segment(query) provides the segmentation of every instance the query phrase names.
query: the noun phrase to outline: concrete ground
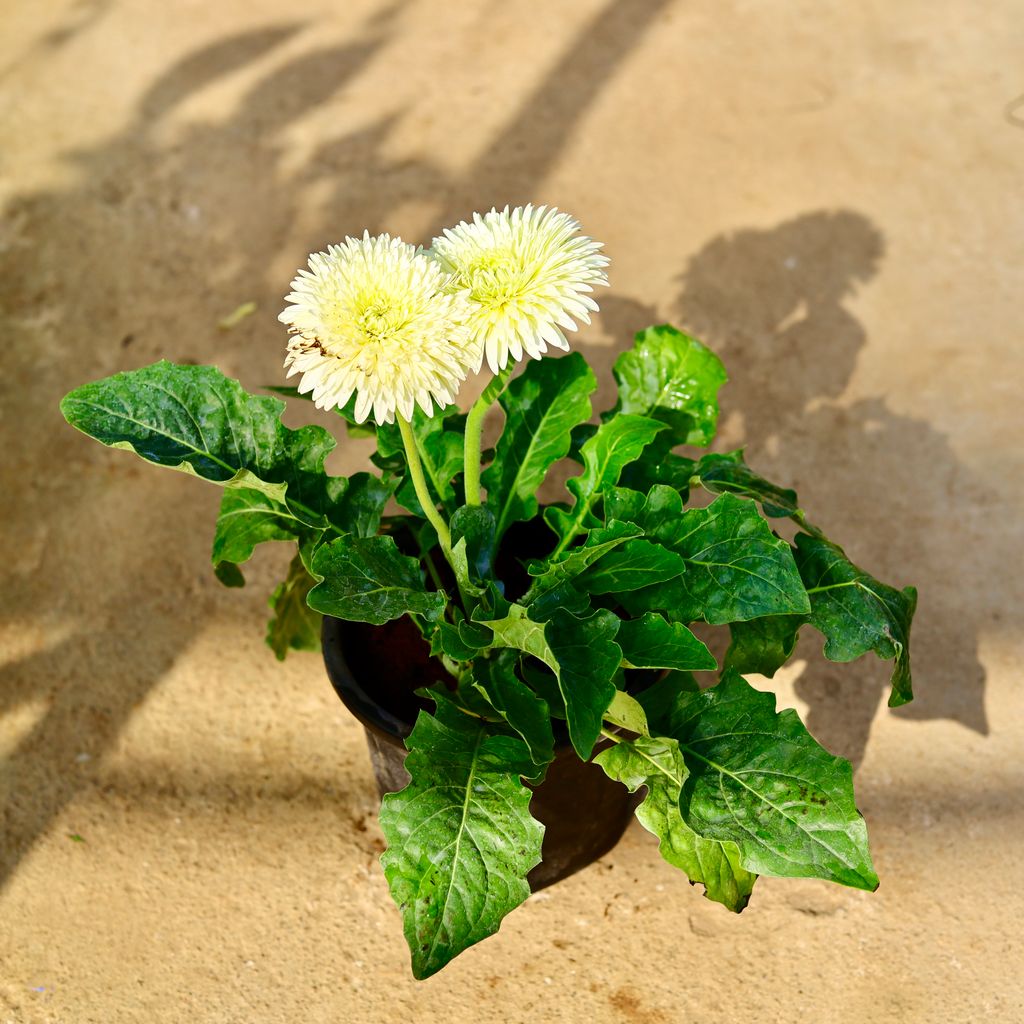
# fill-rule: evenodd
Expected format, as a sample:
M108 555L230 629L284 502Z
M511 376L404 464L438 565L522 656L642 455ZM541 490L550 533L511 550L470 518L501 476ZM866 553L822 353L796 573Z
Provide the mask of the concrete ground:
M0 293L3 299L0 688L0 1022L78 1024L136 1022L701 1022L1018 1022L1024 1019L1022 591L1021 302L1024 291L1024 25L1017 2L657 0L527 2L188 0L6 0L0 49ZM279 667L262 643L266 596L287 563L283 550L259 555L243 592L220 589L207 562L217 491L102 448L63 425L56 402L77 383L162 358L216 363L251 387L281 381L284 336L275 318L293 271L311 250L367 227L418 240L475 209L527 201L557 203L607 243L614 287L580 344L602 374L636 328L668 319L701 334L729 365L722 445L743 443L761 471L799 489L806 509L879 578L921 588L914 652L919 701L895 715L884 708L886 666L874 659L835 667L805 637L797 666L774 682L826 746L853 759L882 886L873 896L811 881L761 880L748 911L734 919L667 867L638 825L603 862L530 900L490 939L426 984L411 981L399 921L382 881L373 787L361 733L334 698L316 655L295 656ZM335 471L363 465L364 443L343 443ZM228 331L217 321L248 300L258 311Z

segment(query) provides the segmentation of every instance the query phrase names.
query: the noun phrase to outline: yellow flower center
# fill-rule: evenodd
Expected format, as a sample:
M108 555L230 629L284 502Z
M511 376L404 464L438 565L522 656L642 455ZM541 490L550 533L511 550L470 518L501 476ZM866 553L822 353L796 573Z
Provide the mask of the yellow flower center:
M395 332L399 325L395 310L379 301L366 307L358 317L356 321L359 329L368 341L375 342L380 342Z
M480 252L470 260L460 275L463 285L469 289L471 299L489 308L503 308L522 294L523 283L520 279L522 269L521 262L510 248L495 248Z

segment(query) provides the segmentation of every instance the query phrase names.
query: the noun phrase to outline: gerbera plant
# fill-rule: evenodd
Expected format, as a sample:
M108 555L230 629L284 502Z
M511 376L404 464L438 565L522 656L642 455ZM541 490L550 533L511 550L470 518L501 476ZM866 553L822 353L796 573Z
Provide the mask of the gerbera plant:
M336 440L322 427L285 428L280 398L252 396L215 368L160 363L85 385L63 399L68 422L103 443L224 486L212 555L215 572L228 586L244 583L240 567L263 540L297 544L287 578L274 594L267 640L276 653L317 646L322 615L378 625L407 615L445 671L407 739L409 786L384 798L380 821L388 846L381 862L402 916L416 977L426 977L494 930L529 893L527 874L540 860L543 829L530 814L531 787L542 781L563 735L577 756L639 794L635 815L657 838L662 855L726 908L742 911L758 875L815 877L871 891L877 884L848 763L819 747L792 710L779 711L765 683L792 654L801 628L819 631L827 658L846 662L869 652L893 661L891 706L912 699L908 640L916 591L889 587L859 568L807 518L792 490L769 482L746 465L741 451L711 454L725 369L707 346L668 325L644 329L613 366L619 395L612 409L592 418L595 377L581 354L544 357L597 308L593 289L607 283L602 249L564 212L528 207L476 215L420 249L387 236L355 238L313 255L294 281L281 319L292 333L285 362L299 387L275 389L336 410L351 432L377 437L373 470L338 479L323 469ZM490 379L466 415L454 405L461 383L486 364ZM542 507L537 494L554 466L573 463L564 496ZM722 665L691 629L696 622L730 631ZM504 425L492 451L481 451L481 425L494 408ZM527 526L546 540L530 552L517 546Z

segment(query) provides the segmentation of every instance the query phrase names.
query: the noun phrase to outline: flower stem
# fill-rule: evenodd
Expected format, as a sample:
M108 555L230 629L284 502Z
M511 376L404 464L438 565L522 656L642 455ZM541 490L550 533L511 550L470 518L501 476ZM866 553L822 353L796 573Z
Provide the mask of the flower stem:
M428 520L434 527L437 533L442 550L449 562L451 561L451 536L447 525L436 507L427 485L417 447L410 423L398 414L397 419L405 450L409 470L417 498Z
M501 394L511 377L516 363L511 360L507 366L496 374L488 384L467 415L464 437L464 486L467 505L481 505L480 483L482 448L482 429L484 420L488 411Z
M481 490L480 486L482 445L482 428L484 419L491 403L485 401L486 393L474 403L467 416L464 438L464 481L466 505L481 505Z

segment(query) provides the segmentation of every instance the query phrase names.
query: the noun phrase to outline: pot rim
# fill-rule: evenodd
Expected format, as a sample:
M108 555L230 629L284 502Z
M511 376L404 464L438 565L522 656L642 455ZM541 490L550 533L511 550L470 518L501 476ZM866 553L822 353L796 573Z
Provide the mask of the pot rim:
M360 682L345 658L345 627L351 624L349 620L324 615L321 630L321 641L323 657L329 679L338 697L354 717L368 730L392 743L397 743L403 747L415 724L393 713L379 702ZM555 739L555 757L564 756L567 752L574 751L564 722L556 719L552 721Z
M404 742L414 728L415 721L407 721L379 703L361 683L344 656L344 630L350 621L324 614L321 629L321 644L323 657L329 679L339 699L364 727L379 736L404 747ZM573 749L564 722L553 719L556 756ZM647 670L639 670L638 674L647 674ZM627 686L627 692L631 692L631 687Z

